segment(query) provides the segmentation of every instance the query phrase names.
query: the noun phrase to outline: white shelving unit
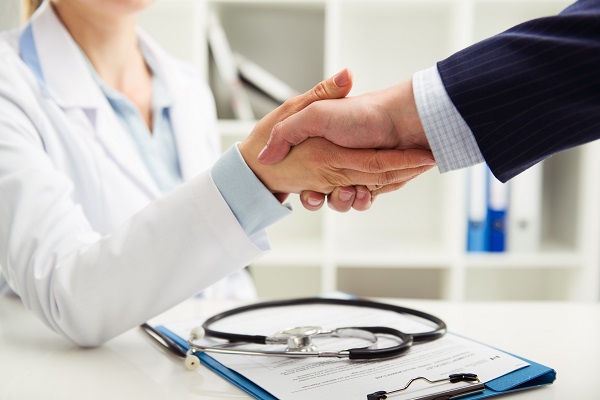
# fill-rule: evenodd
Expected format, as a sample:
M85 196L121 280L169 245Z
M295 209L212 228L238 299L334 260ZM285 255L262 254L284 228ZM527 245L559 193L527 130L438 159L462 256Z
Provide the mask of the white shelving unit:
M339 214L326 209L316 212L305 211L295 198L295 213L270 229L273 252L251 266L261 297L284 297L310 295L337 290L347 291L358 295L466 300L598 300L600 296L600 144L594 143L554 156L543 163L542 246L539 252L524 254L466 254L466 175L463 170L440 175L434 169L397 192L380 197L369 212ZM160 0L143 14L142 25L172 53L193 63L212 83L217 101L224 148L242 139L251 131L253 123L234 121L214 74L204 28L208 10L212 9L219 15L232 47L300 91L308 90L317 82L345 67L351 67L355 78L354 95L387 87L411 77L415 71L429 67L458 50L528 19L557 13L570 3L562 0L280 0L229 1ZM259 117L270 110L257 102L255 111Z

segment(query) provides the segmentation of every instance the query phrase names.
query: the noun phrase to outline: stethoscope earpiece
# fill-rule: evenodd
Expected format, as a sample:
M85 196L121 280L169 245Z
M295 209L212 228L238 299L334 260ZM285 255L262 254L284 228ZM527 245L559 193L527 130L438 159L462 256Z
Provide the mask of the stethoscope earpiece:
M188 370L193 370L197 369L200 364L199 357L194 354L193 350L188 350L185 359L185 365ZM190 334L190 341L195 341L200 340L205 337L205 329L201 326L193 328Z
M195 370L199 367L200 363L198 356L194 355L191 349L190 351L188 351L186 356L185 359L185 365L187 369L191 371Z
M191 341L195 341L203 339L205 336L205 331L203 327L202 326L198 326L193 329L192 330L190 334L190 339Z

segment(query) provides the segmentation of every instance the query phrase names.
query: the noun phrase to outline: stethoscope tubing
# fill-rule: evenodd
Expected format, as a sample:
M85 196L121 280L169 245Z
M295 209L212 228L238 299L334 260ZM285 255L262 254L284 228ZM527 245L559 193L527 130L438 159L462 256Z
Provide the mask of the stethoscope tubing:
M268 336L258 335L250 335L230 333L213 330L210 326L218 321L234 315L261 309L291 306L319 304L324 305L336 305L376 309L389 311L401 314L412 315L434 323L437 327L433 330L428 332L411 333L414 343L426 342L438 339L446 333L447 327L444 321L439 318L427 313L417 310L389 304L360 299L340 299L318 298L301 298L288 300L270 301L252 304L225 311L210 318L205 321L202 326L207 337L217 338L227 340L230 342L243 342L261 344L266 344Z
M210 327L216 322L235 315L262 309L306 305L335 305L384 310L402 314L415 316L433 323L437 326L431 331L408 334L393 328L372 326L368 327L350 327L338 329L351 329L362 330L377 334L390 335L396 337L400 341L398 345L381 349L359 348L344 350L337 352L302 352L284 351L260 351L236 349L228 349L222 346L202 346L195 344L193 340L188 341L191 352L212 352L232 354L260 355L265 356L312 357L325 357L348 358L352 360L358 360L381 359L395 357L405 352L415 343L427 342L441 338L446 332L447 327L444 321L430 314L414 309L366 300L357 299L302 298L298 299L263 302L240 307L220 313L206 320L202 326L205 336L220 339L227 340L229 346L236 343L269 344L271 340L269 336L258 335L239 334L214 330Z
M191 369L196 368L199 362L196 353L214 353L259 356L281 356L295 358L317 357L336 358L345 358L353 360L364 360L383 359L396 357L407 351L415 343L421 343L435 340L440 338L446 333L447 327L444 321L432 315L421 311L394 305L359 299L349 299L303 298L288 300L263 302L240 307L220 313L208 319L203 323L202 328L205 336L227 340L227 343L210 346L205 346L195 343L194 333L187 342L189 349L187 351L169 337L146 323L141 326L143 330L157 342L174 354L186 358L186 366ZM369 347L320 352L316 351L303 351L252 350L235 348L235 346L246 344L274 344L274 338L261 335L251 335L230 333L217 331L210 328L212 324L225 318L251 311L263 309L289 306L314 305L337 305L384 310L418 317L437 325L432 331L408 334L390 327L372 326L338 328L333 331L321 332L323 334L339 334L339 331L354 330L368 332L373 335L386 335L395 337L398 341L398 345L380 349L373 349Z

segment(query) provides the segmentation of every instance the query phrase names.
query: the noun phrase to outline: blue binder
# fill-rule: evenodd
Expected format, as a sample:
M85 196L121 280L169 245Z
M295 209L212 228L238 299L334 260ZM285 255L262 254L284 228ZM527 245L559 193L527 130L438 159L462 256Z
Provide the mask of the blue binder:
M530 365L485 383L485 390L480 393L466 396L460 398L467 400L475 400L487 398L548 385L553 383L556 378L556 373L554 369L521 357L513 355L514 356L530 364ZM248 379L223 365L207 354L200 354L199 356L201 363L250 395L259 400L279 400L264 389ZM183 348L188 349L187 342L163 326L156 327L156 329L168 336ZM363 397L366 398L366 392Z
M503 183L496 179L490 171L488 171L488 209L487 218L489 226L488 237L488 251L493 252L504 252L506 248L506 224L508 201L508 184Z
M468 188L467 231L467 252L484 252L488 250L488 232L489 228L488 219L487 188L488 184L488 170L487 165L483 163L472 167L468 171L468 180L467 184Z

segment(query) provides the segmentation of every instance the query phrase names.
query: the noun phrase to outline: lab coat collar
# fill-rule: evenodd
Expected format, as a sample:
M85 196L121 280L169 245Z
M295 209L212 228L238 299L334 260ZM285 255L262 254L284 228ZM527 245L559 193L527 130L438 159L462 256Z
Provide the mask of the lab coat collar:
M75 108L92 109L97 108L101 105L102 93L91 77L85 57L52 8L49 1L44 1L38 10L34 13L20 38L21 57L28 48L33 48L36 54L39 71L35 71L38 79L42 79L43 87L61 108ZM23 59L33 70L32 60ZM33 34L29 38L23 35L29 31ZM32 39L33 43L27 41Z
M86 129L91 129L99 142L104 147L106 152L133 181L152 198L160 197L160 191L133 143L118 120L100 87L94 80L89 63L52 8L49 1L45 1L31 18L30 22L24 29L19 40L21 56L37 77L43 90L63 109L70 110L80 109L87 118L89 123ZM27 46L35 52L34 56L23 57ZM80 125L81 134L85 133L86 125ZM37 58L37 65L32 64ZM27 37L28 30L32 34ZM26 41L33 40L32 44Z
M88 60L68 32L52 8L49 1L45 1L31 18L21 35L21 48L28 29L30 30L33 50L37 53L37 64L24 60L35 73L39 68L39 79L43 89L64 109L79 108L85 113L99 140L107 149L108 153L137 180L156 198L160 191L133 145L109 107L106 97L93 77ZM154 72L158 74L170 99L170 113L183 179L188 180L206 168L207 161L198 155L207 145L200 140L202 129L208 129L212 115L208 110L197 110L198 103L190 100L189 77L184 78L181 74L172 72L181 70L181 66L147 35L140 29L138 33L140 45L154 62ZM207 104L203 107L213 107L213 104Z

